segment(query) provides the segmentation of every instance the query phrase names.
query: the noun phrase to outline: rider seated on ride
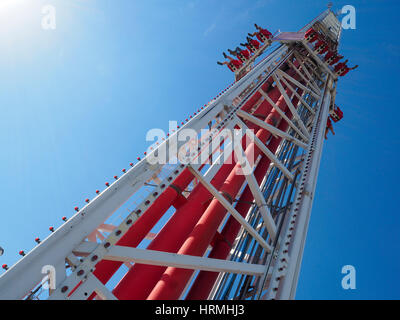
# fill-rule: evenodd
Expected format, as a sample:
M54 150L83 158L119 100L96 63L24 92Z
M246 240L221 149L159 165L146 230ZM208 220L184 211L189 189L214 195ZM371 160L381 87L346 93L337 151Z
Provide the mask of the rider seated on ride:
M306 41L311 42L311 43L317 40L318 40L318 33L312 28L311 28L306 31L305 36Z
M322 53L329 51L328 46L326 42L322 40L320 40L315 44L314 49L315 47L315 52L318 54L324 54Z
M259 41L264 43L268 40L272 38L272 33L266 29L264 29L260 27L256 24L255 23L255 27L256 27L258 31L254 32L253 34L249 33L247 34L251 37L255 36L257 37Z
M343 117L343 112L339 107L335 105L335 108L334 109L330 114L331 119L335 122L336 122L340 121Z
M239 47L237 47L234 51L229 49L228 50L229 53L233 55L236 55L237 58L243 62L247 61L250 57L251 55L249 51L248 50L244 50Z
M324 59L327 64L332 65L336 63L341 59L345 56L342 56L340 55L336 52L330 51L325 55Z
M246 47L250 52L254 53L258 51L261 45L260 46L260 42L249 37L247 37L247 43L240 43L240 45Z
M348 62L348 59L343 62L338 63L334 66L334 70L336 73L340 71L341 69L345 67L347 62Z
M224 57L228 59L229 61L220 62L218 61L216 62L220 65L227 65L229 69L233 72L235 72L239 70L243 64L242 61L233 58L229 56L224 53L223 52Z
M333 58L329 63L329 65L333 66L334 65L341 60L344 56L338 55L334 56Z
M357 65L353 66L355 67L350 68L346 65L344 65L341 69L337 71L337 73L339 76L343 76L347 74L348 72L357 68L359 66Z
M325 139L327 139L327 135L330 130L334 136L335 134L332 123L329 117L328 116L327 122L325 134Z

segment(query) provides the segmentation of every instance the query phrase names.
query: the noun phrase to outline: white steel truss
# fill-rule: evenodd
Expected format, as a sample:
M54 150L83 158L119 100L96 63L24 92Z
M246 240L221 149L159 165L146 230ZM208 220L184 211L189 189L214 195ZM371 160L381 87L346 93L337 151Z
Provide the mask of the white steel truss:
M325 125L331 103L331 90L337 77L331 69L313 51L306 41L279 43L269 48L271 52L247 74L206 106L194 114L190 120L172 132L168 138L161 142L143 159L126 171L60 227L0 277L0 299L17 299L32 298L34 291L43 281L43 266L54 266L56 271L55 288L48 292L49 299L86 299L94 292L99 299L113 300L117 297L93 275L96 264L103 259L125 263L128 267L135 263L217 272L221 273L209 298L247 298L253 296L259 299L294 299L320 163ZM189 170L195 177L227 211L227 219L231 216L241 224L241 230L226 261L116 245L119 240L184 170ZM245 186L249 186L254 202L245 217L210 182L224 163L221 154L209 163L200 157L204 149L211 148L213 154L218 154L214 140L223 141L224 148L232 147L243 169L251 167L242 147L232 146L231 138L222 129L232 130L238 127L242 129L241 137L247 136L250 140L271 162L267 174L260 185L253 174L257 161L249 174L245 174ZM284 131L260 119L251 111L244 111L240 108L256 93L262 94L259 103L266 100L288 124L288 129ZM276 152L272 152L248 127L248 123L261 128L282 139ZM269 79L273 79L273 84L280 92L293 117L289 118L262 88ZM179 140L179 133L187 127L200 133L207 129L206 133L199 137L199 148L195 150L189 148L190 142ZM139 204L118 223L113 224L108 221L128 200L136 196ZM334 13L327 10L300 31L306 30L316 21L325 21L336 26ZM243 285L235 289L235 293L226 289L231 278L239 276ZM157 163L159 156L165 157L168 165ZM179 150L190 150L182 157ZM293 103L292 97L296 97L299 103ZM148 238L153 239L156 234L149 234ZM295 71L290 76L288 70Z

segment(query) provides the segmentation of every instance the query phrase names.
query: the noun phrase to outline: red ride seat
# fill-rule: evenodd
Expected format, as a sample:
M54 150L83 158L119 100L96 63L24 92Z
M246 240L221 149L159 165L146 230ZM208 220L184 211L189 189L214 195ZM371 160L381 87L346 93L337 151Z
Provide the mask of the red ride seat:
M235 72L240 69L241 65L242 67L242 62L239 60L232 60L231 63L228 64L228 68L233 72Z
M272 38L272 33L270 32L266 29L261 29L256 35L256 36L260 42L261 42L265 43L268 39Z
M335 123L339 121L343 118L343 112L339 107L335 105L335 106L334 110L330 113L330 115L332 119Z

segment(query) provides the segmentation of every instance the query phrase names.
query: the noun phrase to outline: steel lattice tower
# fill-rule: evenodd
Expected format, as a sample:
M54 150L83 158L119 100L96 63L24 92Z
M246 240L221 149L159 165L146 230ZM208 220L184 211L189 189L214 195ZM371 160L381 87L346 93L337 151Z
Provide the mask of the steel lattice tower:
M271 299L294 299L295 295L321 158L328 115L334 112L336 87L338 75L306 36L311 27L328 40L332 50L336 50L340 39L341 25L334 13L328 9L298 32L279 34L262 49L263 57L257 65L251 60L243 70L236 71L236 81L154 146L146 156L126 170L94 198L90 200L60 227L28 253L0 277L0 299ZM189 142L176 139L184 129L194 129L198 134L196 148L189 148ZM234 129L244 129L236 132L242 142L233 146L233 137L226 134ZM135 209L126 214L120 212L127 202L136 203ZM233 149L229 159L222 159L219 150ZM162 154L166 156L169 163L163 164L152 161ZM175 154L166 150L186 151L178 162ZM240 169L252 165L250 174L240 174ZM200 157L211 149L211 156ZM52 269L49 276L43 281L46 272ZM113 277L115 284L111 286L109 280ZM45 289L48 281L51 289Z

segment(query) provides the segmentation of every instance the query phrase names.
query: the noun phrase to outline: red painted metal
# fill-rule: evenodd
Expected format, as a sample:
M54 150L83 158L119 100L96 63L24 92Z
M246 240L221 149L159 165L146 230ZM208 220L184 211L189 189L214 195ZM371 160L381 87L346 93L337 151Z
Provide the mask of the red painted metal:
M187 238L192 226L196 223L207 204L210 198L203 186L197 185L189 196L187 201L181 208L177 210L151 243L146 249L170 252L176 252L179 248L181 243ZM128 272L112 292L119 299L145 299L158 279L154 274L162 274L164 267L135 264ZM226 175L230 172L233 165L223 165L211 182L217 189L224 180Z
M178 252L178 254L184 254L198 256L202 256L211 242L219 226L227 212L226 210L217 199L213 199L210 205L205 212L187 239ZM181 269L169 267L165 271L160 280L146 299L153 300L178 299L190 278L193 272L192 270ZM234 199L242 186L245 179L243 175L236 174L241 170L239 162L232 171L224 183L219 191L229 199ZM251 157L253 154L255 159L261 154L261 150L254 144L250 143L245 152L246 156ZM286 110L286 104L278 89L274 88L271 93L271 97L281 96L276 104L283 110ZM280 116L274 108L267 118L266 122L275 126ZM256 135L265 144L272 135L265 129L260 129ZM270 111L273 106L269 106Z
M208 192L203 186L199 185L192 192L188 199L188 203L181 208L181 210L177 210L171 219L152 242L149 246L148 249L170 252L177 252L182 244L193 229L212 198ZM125 276L116 287L113 292L116 297L120 299L145 299L159 279L166 268L164 267L143 265L135 265ZM218 177L218 183L213 183L217 190L232 170L235 164L231 163L222 166L214 179ZM264 111L266 115L271 108L266 101L256 109L257 113ZM274 92L273 99L277 100L280 95L276 87L272 91ZM248 111L254 106L248 102L244 105L243 110ZM259 98L258 93L250 99L253 104L257 102ZM264 90L268 90L270 83L266 83L263 87Z
M167 188L143 215L138 220L117 243L117 245L136 247L144 238L161 218L170 207L173 206L178 210L184 203L181 194L177 193L176 189L171 188ZM122 264L121 262L104 260L97 263L94 273L99 280L104 284L112 277ZM176 179L173 183L176 186L183 191L192 182L193 177L188 170L184 170ZM261 95L257 92L242 108L243 110L248 111L256 99L259 99ZM262 88L267 91L272 81L269 81ZM90 298L94 298L93 294Z
M186 198L177 190L185 190L194 178L188 169L185 169L173 182L174 187L170 187L166 189L140 218L136 222L117 243L116 245L133 247L137 247L156 224L170 207L172 206L178 209L186 203ZM121 266L123 262L105 260L101 260L96 266L94 273L99 280L104 284L108 282L109 280ZM94 298L96 294L93 293L89 298L90 300Z
M176 209L178 209L186 203L186 198L176 190L185 190L194 178L188 169L185 169L173 182L174 187L170 187L165 190L149 208L116 244L123 246L135 247L139 245L168 209L172 206ZM94 273L99 280L104 284L111 278L123 263L117 261L101 260L96 266ZM95 295L94 292L88 299L94 299ZM221 145L225 142L222 140L220 144ZM216 149L211 152L215 153Z
M176 189L169 187L162 193L152 205L132 226L126 233L117 243L117 245L135 247L142 241L164 214L178 198L179 195ZM109 280L122 264L122 262L103 260L97 264L94 273L99 280L103 283L105 283ZM184 190L189 185L193 178L192 174L186 169L174 180L173 184L182 190Z
M221 259L226 259L232 247L228 245L233 243L239 231L241 226L236 219L231 216L228 219L221 233L221 235L214 244L213 248L209 255L210 258ZM198 275L186 297L187 300L200 300L207 299L219 274L214 272L201 271ZM235 208L244 218L249 210L252 202L254 198L248 185L244 190ZM270 159L264 156L254 172L254 175L259 185L265 176L270 164ZM273 153L275 153L282 139L278 137L272 139L268 147ZM281 121L278 127L281 131L286 131L288 127L288 123L285 121ZM292 116L291 112L287 109L286 114L290 120ZM295 106L298 99L296 98L292 100ZM298 94L303 94L300 90Z

